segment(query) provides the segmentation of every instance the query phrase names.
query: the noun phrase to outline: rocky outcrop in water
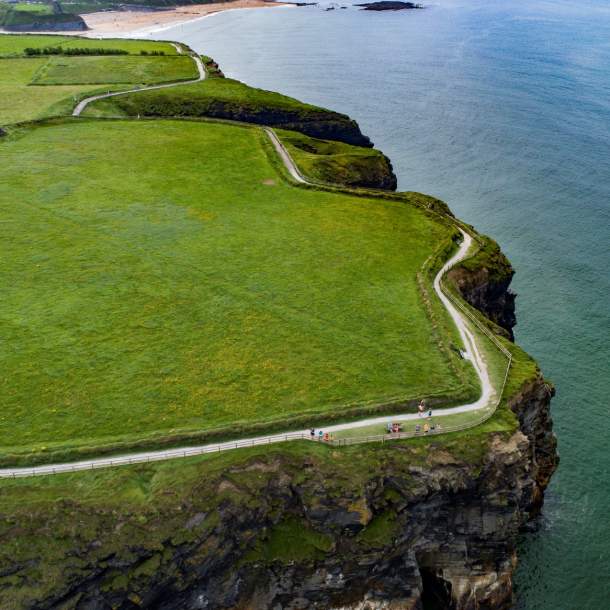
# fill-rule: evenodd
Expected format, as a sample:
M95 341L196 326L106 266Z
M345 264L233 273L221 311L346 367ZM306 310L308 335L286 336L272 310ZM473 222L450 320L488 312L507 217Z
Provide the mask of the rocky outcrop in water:
M423 5L410 2L406 2L389 0L383 0L376 2L355 4L354 6L363 7L363 10L372 11L394 11L405 10L420 9L424 8Z

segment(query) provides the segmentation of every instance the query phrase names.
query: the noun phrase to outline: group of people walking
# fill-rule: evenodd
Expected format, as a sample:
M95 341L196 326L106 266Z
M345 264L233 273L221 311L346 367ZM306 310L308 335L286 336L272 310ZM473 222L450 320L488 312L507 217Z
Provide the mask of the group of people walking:
M422 399L418 405L418 417L428 419L422 425L418 423L415 427L415 435L422 433L425 434L439 432L441 428L440 424L436 424L432 422L432 408L426 409L425 400ZM325 442L334 441L334 436L322 430L318 430L310 428L310 439ZM388 422L386 428L387 434L396 434L402 432L402 424L398 422Z
M311 440L326 441L334 441L334 436L326 431L326 433L321 430L319 430L317 434L315 428L310 428L310 436Z
M438 432L440 429L440 424L435 425L432 421L432 408L426 410L425 402L422 398L418 406L418 416L421 418L427 417L427 421L423 425L423 433L428 434L431 432ZM422 432L422 427L419 423L415 427L415 433L418 434Z

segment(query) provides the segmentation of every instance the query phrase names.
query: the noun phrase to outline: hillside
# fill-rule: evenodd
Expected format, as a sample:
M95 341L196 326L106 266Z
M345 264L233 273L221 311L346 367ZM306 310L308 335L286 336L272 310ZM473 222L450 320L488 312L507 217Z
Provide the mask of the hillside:
M153 610L345 608L426 608L431 600L456 610L511 607L518 531L539 512L558 459L549 408L554 391L531 358L507 338L514 323L514 297L508 292L513 269L495 242L456 219L442 201L417 193L396 193L392 166L348 116L226 79L208 57L206 80L183 84L198 74L198 58L184 45L147 41L91 40L53 36L1 36L0 41L0 152L0 239L2 298L0 361L0 607L9 610ZM289 442L287 432L313 427L318 438ZM150 464L156 450L170 447L179 457ZM435 414L416 414L422 397ZM187 448L217 452L187 458ZM388 432L398 417L408 430ZM82 471L62 475L57 469L76 467ZM138 465L123 465L138 450ZM207 442L228 441L221 452ZM272 432L282 432L279 444L270 443ZM88 460L115 455L102 465ZM336 436L321 432L336 423ZM255 437L259 446L238 447Z

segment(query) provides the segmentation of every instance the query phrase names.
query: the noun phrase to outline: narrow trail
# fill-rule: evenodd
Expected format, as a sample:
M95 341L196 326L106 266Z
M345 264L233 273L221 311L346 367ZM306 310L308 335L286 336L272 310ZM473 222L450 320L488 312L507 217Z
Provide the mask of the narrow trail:
M212 453L247 447L266 445L295 440L310 439L310 429L304 429L282 433L211 444L129 454L124 456L106 457L73 462L28 467L0 469L0 478L11 478L55 474L132 464L145 463ZM466 317L458 310L444 293L441 287L441 281L446 272L466 257L474 239L467 232L459 228L463 239L457 252L444 264L435 277L433 284L434 290L456 325L465 348L463 354L464 358L470 360L481 383L481 395L476 402L443 409L441 415L448 415L476 411L487 407L496 396L489 375L488 370ZM363 419L347 423L325 426L324 431L330 433L377 425L383 425L390 421L403 421L418 420L418 413L397 414ZM272 129L264 128L290 176L296 181L303 184L311 184L300 172L289 154ZM74 112L75 117L93 100L129 93L129 91L92 97L82 101ZM193 82L197 82L205 78L205 71L199 57L193 57L200 69L200 78ZM170 84L147 88L152 89L176 85Z
M80 116L87 106L91 103L98 100L124 95L137 92L162 89L178 86L192 84L202 81L206 78L206 72L202 62L199 56L192 54L190 56L196 64L198 75L196 79L187 80L161 84L127 90L96 95L84 99L77 104L71 115L76 117ZM179 54L183 53L182 48L175 44L174 46Z

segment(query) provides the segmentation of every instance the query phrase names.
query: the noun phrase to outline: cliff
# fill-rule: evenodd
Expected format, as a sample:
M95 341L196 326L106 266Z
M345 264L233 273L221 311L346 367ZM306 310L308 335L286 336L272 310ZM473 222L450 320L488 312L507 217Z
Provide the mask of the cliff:
M503 403L490 421L476 428L447 436L333 449L323 445L303 443L249 449L190 460L182 460L53 477L40 488L40 480L20 480L3 483L0 503L0 607L10 610L134 610L141 607L162 610L367 609L425 610L438 607L459 610L509 609L513 602L512 577L516 562L517 533L541 510L545 490L558 462L549 408L554 389L541 376L534 362L514 345L514 360ZM457 274L476 295L489 294L472 278L482 278L487 284L494 273L471 270L468 276Z
M550 392L541 377L535 377L514 395L510 404L520 423L491 433L460 435L416 443L361 446L333 452L318 446L247 450L238 455L212 457L203 464L182 463L179 477L144 467L118 477L112 492L121 496L127 478L136 476L138 493L147 499L135 508L136 487L115 506L97 504L95 512L75 491L82 487L72 482L56 503L31 506L23 516L4 520L0 599L2 608L127 610L150 608L167 610L204 609L393 608L397 609L448 608L463 610L508 608L512 601L512 573L516 564L515 543L519 529L540 510L543 492L556 463L549 411ZM98 485L110 484L103 473Z
M542 509L545 489L558 463L549 407L554 391L531 360L514 345L515 364L509 377L504 402L487 423L461 433L336 449L306 442L246 449L198 458L33 479L3 481L0 487L0 608L8 610L200 610L289 610L310 609L481 610L510 608L513 596L512 585L518 532ZM274 111L260 101L278 94L244 90L241 85L234 90L238 103L225 96L220 107L208 93L172 100L161 90L114 98L128 103L123 112L144 108L152 116L182 112L193 117L204 107L209 117L215 108L250 110L259 118L278 111L285 122L293 111L302 131L315 124L314 135L330 139L326 131L339 128L343 140L365 138L350 118L277 98ZM512 336L515 297L508 291L514 270L495 242L485 237L482 250L449 273L464 298ZM443 202L412 193L432 210L446 211Z
M448 279L454 283L465 300L477 309L498 326L500 331L504 330L504 335L514 340L512 328L516 325L515 302L516 295L509 289L514 273L511 263L501 251L497 243L488 237L482 236L483 245L476 255L464 261L452 269L448 275Z
M507 397L492 419L482 426L458 434L329 450L325 445L301 443L250 449L207 457L55 477L45 483L41 494L38 480L16 480L3 487L0 504L0 607L9 609L55 610L216 609L246 610L346 609L361 610L450 608L456 610L509 609L513 601L512 576L516 563L516 539L521 528L541 511L545 489L558 463L550 413L553 388L542 378L534 362L514 346L514 364L507 386Z

